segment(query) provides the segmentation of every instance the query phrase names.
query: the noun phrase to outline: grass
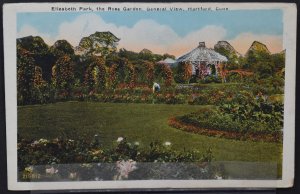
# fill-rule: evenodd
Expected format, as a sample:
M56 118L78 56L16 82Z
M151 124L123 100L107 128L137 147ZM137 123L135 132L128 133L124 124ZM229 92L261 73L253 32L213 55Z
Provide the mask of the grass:
M108 147L112 146L118 137L123 136L127 137L129 142L139 142L141 146L148 146L151 141L157 141L164 142L168 141L172 143L172 149L182 150L198 150L200 153L211 147L216 161L235 161L277 163L279 175L281 170L281 163L282 145L278 143L257 142L232 140L214 137L209 137L182 131L168 126L167 122L168 118L194 112L205 106L187 105L146 104L105 103L89 102L64 102L55 104L24 106L18 107L18 132L22 137L36 139L42 138L51 139L63 135L73 139L80 137L93 138L95 134L99 134L103 146Z

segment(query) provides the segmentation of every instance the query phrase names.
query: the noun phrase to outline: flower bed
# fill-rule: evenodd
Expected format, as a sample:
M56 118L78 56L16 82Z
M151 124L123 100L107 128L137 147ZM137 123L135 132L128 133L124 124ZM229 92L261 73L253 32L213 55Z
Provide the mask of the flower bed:
M273 104L265 100L258 98L253 100L250 95L248 100L243 99L238 103L225 104L215 109L201 109L200 111L169 119L169 125L176 128L195 133L211 136L223 137L232 139L245 140L249 139L255 141L263 140L264 141L278 142L282 141L283 115L283 105L279 103L275 103Z
M127 142L125 138L119 137L112 149L103 149L97 140L97 136L95 136L95 140L91 142L83 140L59 139L49 140L45 139L35 140L28 140L21 138L18 139L18 159L19 181L56 181L89 180L117 180L132 179L134 180L147 179L209 179L220 178L220 169L216 166L210 164L213 158L210 148L203 154L193 151L178 152L171 149L171 142L160 143L156 142L151 143L149 148L140 148L138 142L132 143Z
M271 133L261 132L248 132L230 131L226 131L218 129L212 129L201 127L197 125L192 124L188 124L179 120L178 119L173 117L169 119L168 124L173 127L185 131L208 136L226 138L230 139L243 140L259 141L274 142L281 142L282 140L282 132L275 132Z

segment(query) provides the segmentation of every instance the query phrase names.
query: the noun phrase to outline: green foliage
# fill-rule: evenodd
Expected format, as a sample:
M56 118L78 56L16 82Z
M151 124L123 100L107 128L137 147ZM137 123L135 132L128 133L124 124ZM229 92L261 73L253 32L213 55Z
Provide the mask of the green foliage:
M51 80L51 71L52 67L55 62L55 57L54 57L52 52L50 51L48 46L41 37L37 36L33 37L34 36L27 36L29 37L25 37L17 39L17 47L20 48L27 50L35 61L35 65L40 66L42 69L42 75L44 80L48 82L52 81Z
M125 138L119 137L120 140L115 143L113 147L109 149L105 149L95 140L90 142L84 139L75 140L64 138L57 138L53 140L41 139L33 141L28 140L18 137L18 167L20 175L22 181L41 180L48 179L58 179L64 177L64 180L78 178L75 176L80 176L81 180L93 180L97 177L103 179L109 180L116 179L139 179L136 177L141 177L148 179L167 177L173 177L179 179L184 179L189 177L208 178L214 179L218 169L210 165L213 158L212 151L210 148L201 154L197 152L184 150L184 152L175 151L170 148L170 145L164 145L160 142L151 142L149 147L141 149L138 143L130 143ZM174 172L180 176L173 176ZM157 172L157 168L163 168ZM73 165L74 162L78 164Z
M90 35L90 36L82 38L79 44L79 48L83 50L86 55L100 55L103 57L105 57L111 53L115 52L116 50L117 44L119 40L116 36L109 32L95 32L95 33Z
M222 81L221 77L213 75L208 75L210 76L207 76L202 80L197 81L200 83L221 83Z
M163 53L163 57L162 55L163 59L170 58L174 60L177 58L173 55L171 55L167 53L165 53L164 55Z
M229 73L226 77L227 82L235 82L236 83L243 82L243 78L237 73L233 72L235 73Z
M218 83L222 81L219 76L208 76L202 79L196 76L192 76L192 64L182 63L172 69L166 65L159 65L157 61L167 57L174 58L174 56L168 54L160 55L154 54L149 49L144 49L138 53L121 49L116 53L115 46L119 40L109 32L97 32L87 37L83 38L78 48L83 50L86 53L82 55L75 55L72 47L66 40L59 40L49 49L48 47L40 37L25 37L17 40L18 64L18 100L19 104L23 104L44 103L70 99L90 100L95 99L95 94L105 93L109 96L114 98L111 101L116 101L123 102L125 97L121 97L117 94L113 94L110 90L114 90L120 86L125 85L130 86L132 90L137 87L146 85L151 88L154 82L160 83L162 97L158 101L162 103L166 102L198 104L213 104L218 105L224 102L229 102L232 94L236 94L236 90L240 90L240 88L229 89L229 87L216 89L208 87L202 91L202 85L199 90L195 86L203 84ZM228 57L231 62L227 65L228 70L237 68L233 62L237 59L239 67L242 64L246 64L244 68L251 70L255 74L250 77L242 77L235 73L229 73L227 77L227 81L232 82L241 82L243 87L249 87L245 90L250 91L255 95L261 91L264 95L274 95L283 93L284 85L284 71L285 53L281 53L272 55L263 49L257 50L249 50L245 58L241 57L237 58L235 53L232 53L221 47L218 51ZM126 98L126 101L149 102L154 96L146 96L134 95L136 96ZM187 89L177 89L174 92L175 85L174 81L178 83L194 83L186 85ZM38 87L33 86L33 78L38 82L44 82ZM183 94L185 100L177 100L177 94ZM216 90L220 90L225 93L221 95L215 95L220 93ZM65 61L61 58L70 57ZM105 97L105 101L109 101L108 97ZM165 100L170 97L174 100ZM98 57L95 55L103 55L103 57ZM97 60L101 61L97 66ZM35 66L41 67L37 70ZM28 58L24 57L24 52Z
M280 70L282 70L285 66L285 53L280 53L276 54L273 54L272 57L272 62L274 63L275 69Z
M200 127L204 128L220 130L231 131L258 132L268 132L281 131L283 127L283 105L278 102L272 103L270 102L262 96L258 96L255 98L250 92L243 91L238 94L229 102L224 103L216 110L202 110L198 112L193 113L183 116L177 118L185 123L193 124ZM206 104L206 97L198 98L198 103L202 103Z
M229 104L223 104L220 108L221 113L224 115L229 115L234 121L243 122L251 120L255 122L263 123L267 126L265 130L274 131L278 131L282 130L283 126L283 105L279 102L271 103L265 96L261 95L257 95L255 99L249 93L245 92L239 95Z
M49 85L46 81L43 80L42 75L42 70L40 67L36 66L35 68L34 81L34 87L32 91L33 95L32 99L34 99L34 103L44 104L45 103L49 102L51 98L50 86Z
M118 83L117 65L113 64L110 68L109 66L108 73L108 87L111 89L115 89Z
M64 40L59 40L55 42L53 46L50 47L50 52L54 53L53 54L57 59L62 56L65 55L73 56L74 55L74 51L71 45L68 41Z
M101 57L97 57L93 58L92 62L87 69L85 75L85 85L88 89L88 92L93 92L91 93L98 92L102 92L106 87L106 81L107 83L106 76L106 69L104 65L104 59Z
M146 66L146 75L145 75L147 79L146 78L147 82L146 80L148 86L151 87L152 87L154 80L154 64L151 62L145 61L144 65Z
M157 62L168 57L174 59L175 57L175 56L167 54L161 55L152 53L151 51L147 49L143 49L142 51L138 53L131 51L126 50L126 49L123 48L119 50L118 54L119 56L127 59L133 63L134 64L139 65L137 64L142 64L143 61L156 62Z
M86 55L91 55L93 54L95 49L94 48L92 39L88 37L83 37L80 42L79 45L80 48L83 49L84 49Z
M153 52L147 49L144 49L142 50L138 53L138 58L142 60L150 61L155 62L159 61L163 59L163 56L162 55L151 53Z
M58 93L57 95L62 97L63 98L69 98L71 95L75 79L74 76L74 63L68 55L63 55L65 56L60 57L57 61L53 68L52 75L54 85L56 88Z
M35 67L35 62L33 58L28 51L19 47L17 47L17 86L18 104L32 104L34 100L33 98L32 91L34 87Z
M31 53L33 54L37 54L41 55L46 54L49 50L48 46L41 37L37 36L33 37L34 36L28 36L26 37L25 37L17 39L17 47L23 48L27 50Z
M176 70L175 78L176 82L181 83L189 83L189 82L192 77L192 65L190 63L186 63L182 62L183 63L179 63Z
M162 79L163 77L165 87L168 87L172 85L173 81L173 74L171 69L169 65L165 64L161 66L162 70Z
M128 62L126 66L126 70L125 83L130 84L128 85L132 88L136 85L137 81L137 76L135 68L133 64L129 62Z
M274 76L279 73L278 72L282 71L285 65L285 55L284 53L274 54L272 55L265 51L255 51L251 50L247 53L245 61L246 60L244 67L245 69L249 69L255 73L261 79L269 78L270 77Z
M253 94L257 94L260 92L261 92L266 95L279 94L283 94L284 92L284 78L281 77L283 76L278 75L274 75L274 76L263 79L261 79L257 76L254 77L244 81L246 82L245 85L247 85L253 92Z
M135 52L126 50L127 49L121 48L119 51L118 55L122 58L126 58L128 60L133 62L137 62L140 58L139 59L139 54Z
M225 48L223 47L219 47L221 48L215 48L215 51L226 57L228 60L227 64L227 69L231 70L232 69L238 69L242 66L240 64L239 58L236 53L232 52L231 52Z

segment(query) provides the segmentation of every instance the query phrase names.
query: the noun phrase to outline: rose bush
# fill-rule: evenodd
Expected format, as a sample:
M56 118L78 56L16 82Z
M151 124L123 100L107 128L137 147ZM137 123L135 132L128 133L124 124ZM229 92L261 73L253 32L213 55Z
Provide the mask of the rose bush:
M139 147L139 143L129 143L126 138L120 137L114 142L115 147L104 149L95 138L94 142L83 139L74 140L65 138L58 138L51 140L44 139L36 140L29 140L19 137L18 140L18 160L19 180L24 181L52 181L93 180L97 181L101 180L146 179L159 178L186 179L190 178L197 179L213 179L217 173L220 174L218 167L211 164L213 159L212 150L208 149L205 153L199 153L196 151L188 151L180 152L171 149L172 143L152 142L149 147L143 148Z

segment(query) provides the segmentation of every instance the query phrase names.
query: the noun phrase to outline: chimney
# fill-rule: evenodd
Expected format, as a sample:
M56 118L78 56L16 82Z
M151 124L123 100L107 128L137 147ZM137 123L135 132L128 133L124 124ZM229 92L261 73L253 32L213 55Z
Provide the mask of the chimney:
M199 46L197 47L201 48L205 48L205 42L199 42Z

